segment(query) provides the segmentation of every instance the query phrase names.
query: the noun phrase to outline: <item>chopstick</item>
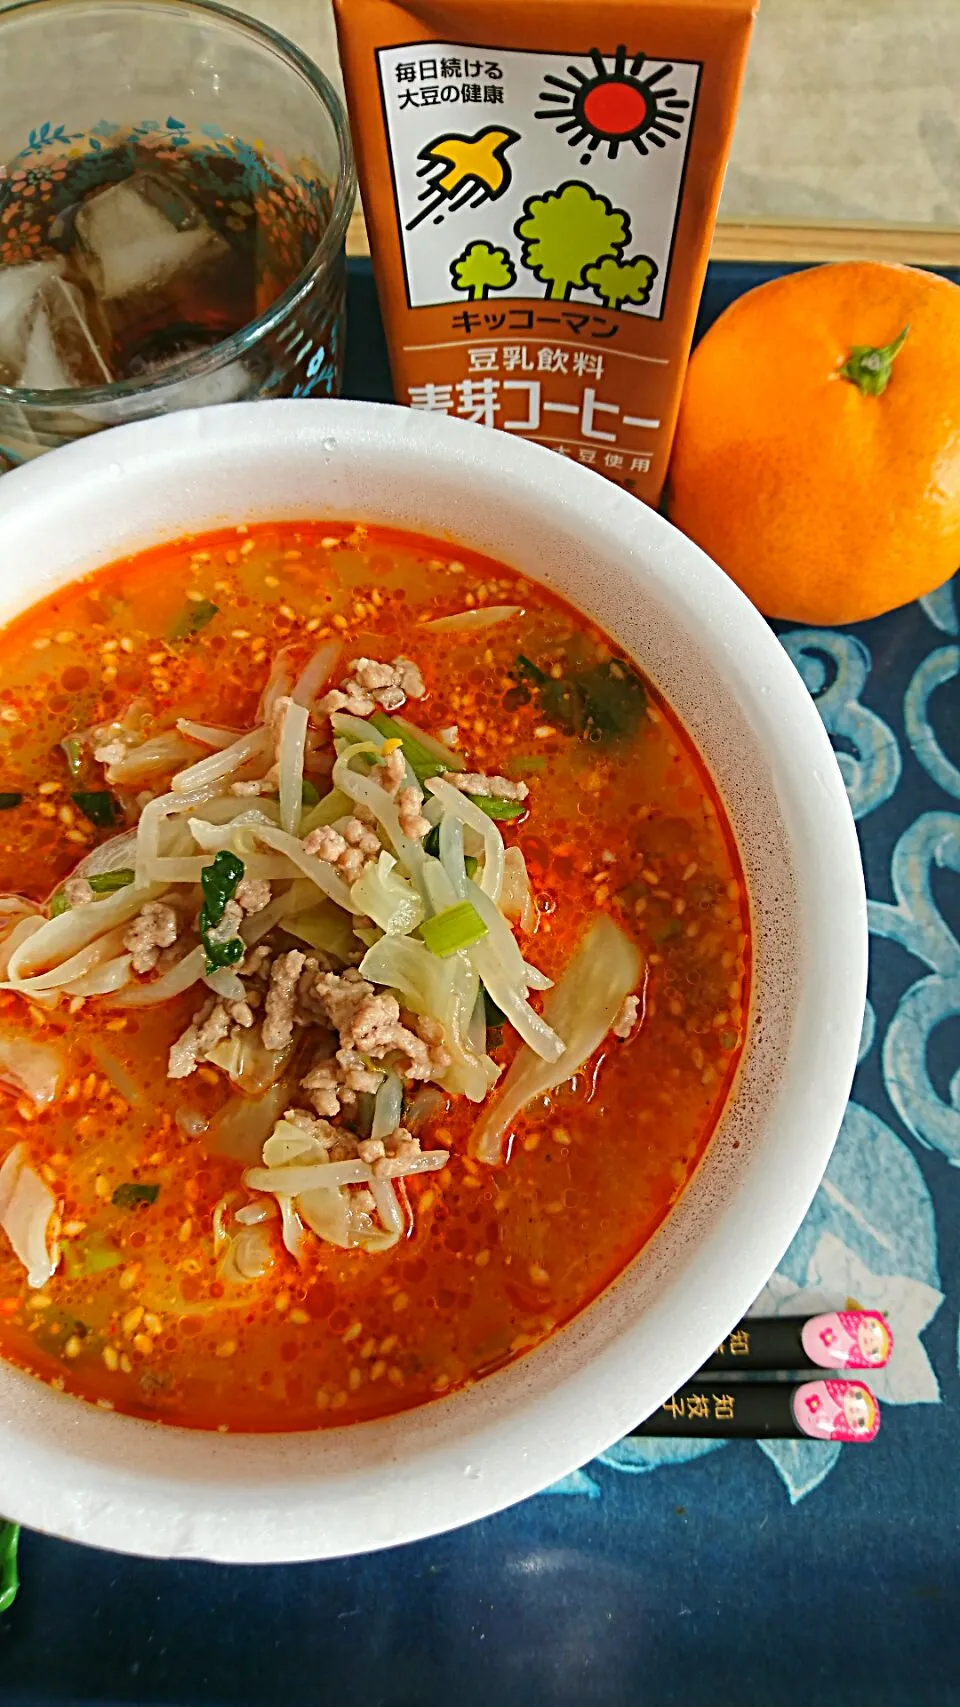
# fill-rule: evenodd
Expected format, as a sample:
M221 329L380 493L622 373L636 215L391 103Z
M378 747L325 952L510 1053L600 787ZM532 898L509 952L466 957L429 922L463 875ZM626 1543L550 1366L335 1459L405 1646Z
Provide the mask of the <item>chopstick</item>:
M811 1382L733 1382L728 1384L694 1381L677 1390L654 1414L629 1432L635 1436L772 1439L803 1438L850 1443L867 1443L875 1438L880 1426L880 1406L868 1387L859 1381L828 1378Z
M863 1381L826 1376L800 1382L786 1378L797 1371L881 1368L889 1361L894 1339L886 1319L876 1311L848 1310L810 1317L745 1318L727 1337L689 1383L672 1394L656 1412L630 1432L640 1436L718 1438L804 1438L862 1443L874 1440L881 1424L877 1399ZM784 1379L773 1381L738 1380L740 1375L758 1371L780 1374ZM712 1375L724 1376L724 1381L710 1381Z
M744 1318L703 1365L698 1374L719 1372L730 1373L748 1370L785 1371L812 1369L878 1369L887 1363L893 1347L893 1335L884 1317L876 1311L853 1310L808 1317L793 1316Z

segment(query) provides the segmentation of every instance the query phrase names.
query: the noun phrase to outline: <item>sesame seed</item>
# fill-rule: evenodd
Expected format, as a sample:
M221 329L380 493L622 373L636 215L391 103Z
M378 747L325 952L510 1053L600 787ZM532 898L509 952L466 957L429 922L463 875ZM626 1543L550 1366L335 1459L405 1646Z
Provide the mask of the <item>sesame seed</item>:
M41 1294L29 1301L29 1308L33 1311L43 1311L50 1307L52 1303L52 1298L46 1294Z
M117 669L112 665L104 668L102 672L102 677L103 681L109 683L115 681L117 674Z
M313 633L318 629L321 623L321 618L317 617L313 617L306 623L306 632Z
M546 1286L550 1284L549 1273L542 1265L536 1263L532 1263L529 1268L529 1273L531 1281L538 1286Z
M338 536L324 536L320 541L321 548L328 550L337 547L341 542Z
M121 1324L124 1334L130 1336L136 1331L144 1317L145 1312L143 1305L136 1305L126 1312L122 1319Z
M217 1356L225 1359L233 1356L237 1348L237 1342L229 1339L219 1343L215 1351Z
M323 1410L329 1408L331 1403L331 1397L327 1389L319 1388L315 1395L315 1404L318 1409Z
M127 654L132 654L135 649L135 642L128 636L124 636L120 641L120 647L123 652Z
M124 1291L128 1291L132 1289L135 1284L139 1274L141 1265L138 1263L130 1265L123 1270L119 1278L118 1284L120 1289Z
M242 628L238 628L231 631L231 637L236 640L245 640L250 638L250 630Z
M119 1355L116 1349L112 1345L108 1345L103 1348L102 1355L102 1359L107 1369L115 1373L119 1367Z
M4 707L0 713L0 720L9 724L14 724L20 721L19 714L13 707Z
M249 556L255 548L255 541L248 539L244 543L240 548L240 556L245 557Z
M289 604L280 604L278 607L278 613L291 622L296 620L296 613Z
M482 1268L488 1265L490 1261L490 1251L487 1249L483 1249L475 1256L474 1260L475 1266Z
M355 1321L348 1326L342 1337L345 1344L359 1337L362 1332L362 1325L359 1321Z
M40 650L48 648L51 643L49 637L41 637L33 641L33 649Z
M55 637L57 644L68 645L75 641L76 635L74 631L70 630L62 630L57 633Z
M393 1309L395 1313L399 1313L406 1309L409 1303L409 1296L403 1291L397 1293L393 1300Z
M380 1355L386 1357L395 1349L399 1342L399 1336L395 1334L391 1334L382 1341L379 1348Z
M310 1319L308 1312L298 1307L290 1311L289 1320L296 1325L305 1325L309 1323Z
M283 554L284 560L289 561L299 561L302 557L302 552L297 549L288 549Z
M151 1335L156 1336L162 1332L162 1324L160 1318L155 1314L151 1312L146 1312L144 1318L144 1327Z
M196 589L189 589L186 594L187 601L198 603L204 602L205 598L205 594L201 591Z
M71 1335L66 1342L64 1346L64 1353L67 1358L74 1359L78 1357L82 1350L82 1343L79 1337L75 1335Z
M363 1374L359 1367L353 1366L349 1372L347 1381L348 1387L351 1392L356 1392L361 1384L363 1379Z
M291 1300L289 1291L283 1291L277 1295L274 1301L274 1307L277 1312L282 1314L289 1310Z
M95 1189L98 1197L105 1201L112 1196L110 1184L106 1176L101 1174L96 1177L95 1184Z
M338 613L333 616L332 621L334 627L342 630L348 628L348 621L342 614Z
M56 794L59 790L60 784L56 782L47 782L39 785L38 793L41 795Z
M385 1374L387 1370L387 1365L385 1360L381 1358L375 1361L370 1370L370 1378L372 1382L381 1379Z
M47 802L39 802L36 809L38 814L46 818L52 818L56 816L56 808Z
M132 1373L132 1363L128 1355L125 1352L120 1354L120 1368L123 1373L128 1374Z

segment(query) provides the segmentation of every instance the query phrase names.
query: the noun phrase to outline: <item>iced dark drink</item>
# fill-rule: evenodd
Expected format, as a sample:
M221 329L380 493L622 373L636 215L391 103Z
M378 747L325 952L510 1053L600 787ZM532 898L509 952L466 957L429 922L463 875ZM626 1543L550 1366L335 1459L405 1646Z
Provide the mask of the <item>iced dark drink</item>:
M316 68L269 31L216 7L167 0L32 0L0 15L0 266L0 470L98 428L169 410L263 396L330 394L340 389L344 284L343 238L354 194L352 158L339 99ZM63 68L65 110L74 116L80 87L86 115L33 123L37 107L17 93L21 83L36 82L40 31L47 47L60 27L74 48ZM76 74L94 42L103 85L98 91ZM116 87L101 73L106 38L116 37ZM147 115L131 123L110 115L129 111L132 99ZM156 92L165 54L171 67L161 99ZM50 111L49 75L44 89L39 110Z

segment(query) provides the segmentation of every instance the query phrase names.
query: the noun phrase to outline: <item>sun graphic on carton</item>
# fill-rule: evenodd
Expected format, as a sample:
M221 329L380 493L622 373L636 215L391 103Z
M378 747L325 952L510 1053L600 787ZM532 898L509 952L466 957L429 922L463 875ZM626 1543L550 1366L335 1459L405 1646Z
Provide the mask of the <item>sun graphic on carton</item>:
M572 148L587 144L580 164L589 165L595 152L605 146L609 159L615 159L622 145L629 144L645 157L652 146L661 149L680 137L690 104L673 86L660 87L672 74L673 66L665 63L645 77L640 74L646 61L642 52L634 55L627 71L627 50L622 44L616 49L611 70L598 48L589 50L596 74L588 76L574 64L566 67L568 80L546 73L540 101L551 104L536 111L534 117L553 122Z

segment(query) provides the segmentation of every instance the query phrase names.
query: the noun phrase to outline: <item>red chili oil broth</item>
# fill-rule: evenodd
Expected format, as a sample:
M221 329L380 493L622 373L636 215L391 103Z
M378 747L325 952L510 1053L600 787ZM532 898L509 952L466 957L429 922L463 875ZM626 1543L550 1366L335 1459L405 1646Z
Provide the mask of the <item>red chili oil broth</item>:
M429 694L405 711L432 734L455 724L469 769L525 776L529 813L502 831L523 850L536 896L538 927L521 948L556 979L592 916L606 909L645 954L642 1021L626 1043L611 1037L571 1081L529 1105L515 1125L507 1161L490 1170L468 1156L476 1105L451 1098L420 1134L424 1148L449 1148L447 1167L407 1182L410 1235L382 1255L336 1249L312 1237L301 1267L282 1248L275 1220L276 1265L263 1280L236 1285L218 1276L211 1218L227 1192L241 1197L240 1170L183 1128L211 1118L232 1092L212 1066L179 1083L166 1081L166 1051L199 1003L196 989L159 1008L124 1013L89 1003L72 1015L0 994L0 1021L15 1021L69 1050L65 1092L48 1111L0 1088L0 1158L18 1141L60 1200L63 1256L54 1278L38 1294L0 1233L0 1354L60 1388L118 1410L198 1428L265 1431L309 1428L387 1415L459 1388L532 1348L595 1299L645 1245L693 1173L722 1111L742 1048L749 989L749 911L739 859L721 801L689 737L653 686L635 733L612 743L582 740L550 721L518 655L549 677L623 653L571 605L500 563L425 537L358 525L293 523L233 528L149 550L75 582L15 620L0 637L0 790L23 793L23 804L0 813L0 889L43 902L89 848L116 831L95 828L71 802L72 791L105 786L92 759L71 777L59 742L72 731L121 716L134 699L145 703L145 735L171 727L178 715L241 729L251 725L273 655L284 645L298 666L326 636L342 634L345 657L409 655L422 669ZM483 605L521 605L522 615L472 635L430 631L429 618ZM114 1205L115 1188L131 1180L159 1186L154 1202ZM105 1059L130 1077L138 1097L128 1104L104 1069ZM518 1042L508 1026L493 1058L507 1065ZM208 620L180 634L191 610Z

